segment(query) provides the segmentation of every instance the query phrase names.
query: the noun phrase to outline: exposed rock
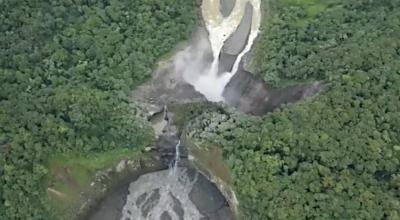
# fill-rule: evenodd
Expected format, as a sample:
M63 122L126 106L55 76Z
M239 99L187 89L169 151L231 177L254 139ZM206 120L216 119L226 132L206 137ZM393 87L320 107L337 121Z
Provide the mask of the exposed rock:
M225 17L228 17L231 13L235 5L236 1L237 0L220 0L220 10L221 14Z
M168 127L168 121L167 112L164 106L163 111L153 114L149 119L152 125L156 138L157 138L161 135L165 134L169 128Z
M183 77L183 73L177 68L174 62L175 58L179 53L176 55L159 63L158 67L153 76L152 79L140 86L131 93L131 101L136 103L146 109L148 113L154 112L154 109L162 109L163 106L173 103L188 103L192 102L205 101L205 97L194 89L193 86L186 82ZM192 41L196 42L205 35L205 30L200 26L194 35ZM212 55L208 53L200 54L203 57L200 57L204 62L208 62L208 60L212 59ZM194 51L196 48L193 48Z
M128 204L137 206L141 216L145 217L168 197L171 205L170 210L158 212L160 219L181 219L188 214L184 202L192 202L205 220L222 220L235 219L237 215L238 202L232 188L229 168L224 162L221 152L216 148L202 149L192 145L189 141L183 141L181 156L184 160L189 156L184 146L188 146L190 152L189 157L196 165L200 172L191 170L183 176L184 181L189 181L190 188L175 187L177 185L170 185L179 194L166 193L165 181L171 177L166 169L175 158L179 132L172 126L173 122L164 106L174 103L189 103L206 101L205 97L194 89L184 78L184 71L192 71L196 73L205 73L213 59L209 46L197 42L202 40L204 44L205 28L200 26L193 38L193 46L188 48L188 53L183 56L181 65L176 65L175 59L179 54L167 60L160 62L159 66L151 80L140 86L132 92L131 101L143 108L151 122L158 138L156 145L158 155L149 160L142 160L138 162L128 161L121 161L115 169L117 174L108 171L99 177L92 187L99 187L101 191L109 191L106 197L99 202L89 202L85 208L91 211L80 219L99 220L106 220L121 219L123 208L127 203L128 189L131 185L131 193L146 184L153 184L157 186L148 191L138 192L136 200ZM261 115L287 103L293 102L317 94L321 88L319 83L297 86L279 90L270 88L259 78L243 70L239 70L226 87L224 93L224 97L227 103L241 111L257 115ZM220 57L219 72L230 72L238 55L245 47L250 35L253 12L253 7L248 3L245 9L245 13L237 29L225 42ZM221 0L221 12L225 17L230 14L237 0ZM103 182L113 180L116 175L128 175L111 190ZM188 187L187 182L180 183L182 175L171 179L172 183ZM138 217L128 208L123 212L128 216ZM194 68L178 68L189 64ZM191 189L183 194L179 191L183 189ZM182 196L189 197L190 201L182 200ZM216 121L209 126L220 126ZM146 181L137 183L143 177ZM185 62L188 60L196 60L196 62ZM145 149L151 152L152 148ZM187 161L183 160L181 165ZM148 172L161 171L154 173Z
M168 168L160 163L157 157L147 155L142 157L142 160L132 160L121 162L117 165L124 164L124 169L119 172L113 172L117 170L107 171L106 175L110 177L107 179L100 178L106 174L103 172L97 176L95 180L91 186L93 191L102 192L102 193L85 202L80 213L78 215L76 219L79 220L121 220L122 209L126 202L126 196L128 192L128 184L138 179L141 175L165 169Z
M245 48L248 41L249 36L251 32L251 28L253 12L253 8L250 3L247 3L243 17L238 27L234 33L226 40L223 47L219 58L219 62L218 73L223 74L221 73L231 72L234 64L238 56Z
M158 140L157 141L157 148L159 152L163 164L164 164L168 166L174 161L176 152L176 146L179 142L179 138L175 135L171 136L163 135L165 136L160 136ZM183 160L187 158L187 153L186 149L182 144L180 148L181 149L180 156Z
M47 187L47 190L48 192L53 194L63 199L67 198L67 195L61 192L49 187L48 189Z
M122 172L125 168L127 164L125 160L123 160L119 162L115 169L116 172L118 173Z
M220 56L220 60L218 68L218 73L220 74L224 74L227 72L231 72L237 57L237 55L231 55L226 53L222 53Z
M226 200L217 187L213 184L205 177L202 174L198 179L190 193L190 197L193 202L197 207L205 218L209 220L232 220L233 218L232 212L229 207L229 205Z
M225 205L214 214L219 217L215 219L236 219L238 215L238 202L235 194L232 187L232 182L229 167L225 163L220 149L214 146L202 147L197 146L194 142L192 142L188 136L184 136L183 142L187 148L188 153L190 161L199 171L201 173L213 184L224 197L227 204ZM228 216L230 218L224 218Z
M232 55L238 55L245 47L248 41L249 36L251 31L251 27L253 14L253 9L252 5L248 2L246 5L245 11L242 19L238 27L235 32L234 31L230 37L224 42L224 45L221 52L226 53Z
M308 97L312 97L320 92L322 88L321 84L318 82L307 84L293 86L282 89L276 89L267 86L261 78L243 70L240 70L230 81L224 91L223 95L227 103L232 106L245 113L257 115L262 115L282 106L289 103L293 103Z
M151 151L156 150L156 147L145 147L144 151L146 152L150 152Z
M160 218L160 220L172 220L171 216L167 213L169 212L164 211L166 212L163 212Z

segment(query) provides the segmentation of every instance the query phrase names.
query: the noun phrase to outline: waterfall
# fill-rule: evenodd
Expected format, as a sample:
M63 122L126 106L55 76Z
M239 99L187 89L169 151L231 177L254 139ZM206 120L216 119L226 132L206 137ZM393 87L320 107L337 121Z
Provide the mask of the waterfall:
M177 170L179 165L180 159L180 147L181 141L179 140L175 147L175 157L173 162L171 166L170 167L170 174L172 175L176 175Z
M174 159L170 165L169 167L170 173L171 175L175 175L177 171L179 165L180 159L180 148L181 142L179 139L178 142L175 146L175 155ZM175 135L171 133L170 126L170 122L168 114L168 110L167 105L164 105L163 109L164 113L163 117L166 122L167 120L166 131L167 136L172 137L176 136Z
M261 20L260 5L261 0L237 0L229 16L225 18L220 11L220 0L203 0L202 12L206 30L202 28L198 41L176 55L174 59L174 77L180 81L181 76L185 82L190 84L210 101L218 102L225 101L222 95L226 85L238 70L244 55L249 52L258 34ZM167 106L163 107L164 115L159 114L164 120L165 126L160 137L165 138L169 169L144 175L130 185L126 203L122 211L121 219L138 220L156 220L165 219L178 220L183 219L198 220L210 217L202 215L204 210L211 210L205 214L218 214L218 218L209 219L221 219L214 206L215 201L213 195L216 191L203 183L205 181L197 181L200 176L197 172L190 171L189 167L180 166L181 160L181 143L169 117ZM235 52L236 57L228 72L223 73L219 72L220 55L228 53L223 48L228 40L238 29L243 18L246 14L246 9L248 4L252 5L253 11L250 29L246 40L241 40L243 47ZM169 156L172 150L175 144L175 155ZM167 84L175 89L174 81ZM209 207L200 205L206 203Z
M217 102L220 101L225 101L222 95L226 86L237 71L244 55L250 51L254 41L258 35L261 21L260 0L236 0L236 3L231 13L228 17L224 17L219 10L220 6L220 0L203 0L202 9L203 18L208 32L208 37L213 56L213 60L208 70L196 78L188 77L185 79L196 88L196 90L205 95L208 100ZM226 72L221 74L218 73L219 59L223 46L228 39L237 29L244 16L247 3L250 3L253 8L251 30L245 47L238 55L230 72Z

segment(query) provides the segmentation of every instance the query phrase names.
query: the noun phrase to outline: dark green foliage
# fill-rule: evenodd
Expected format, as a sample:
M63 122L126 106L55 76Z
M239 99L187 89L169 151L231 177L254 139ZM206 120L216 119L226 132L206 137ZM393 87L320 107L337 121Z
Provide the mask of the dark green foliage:
M398 25L399 13L395 10L400 1L342 1L337 0L332 3L331 7L311 19L307 15L307 7L292 6L280 7L278 2L279 12L265 21L265 25L256 54L255 59L257 70L269 84L279 86L288 81L294 81L316 79L330 79L347 73L351 70L367 71L375 67L382 66L398 55L400 46L397 40L400 36Z
M85 155L95 152L102 152L118 148L137 148L145 146L152 141L152 132L146 121L135 116L138 110L128 104L126 93L150 76L154 63L164 54L173 48L176 43L187 38L195 21L195 2L180 0L146 0L100 1L96 0L36 1L6 1L0 1L0 174L0 219L55 219L49 213L44 187L41 183L47 171L45 164L50 155L62 152L77 152Z
M234 184L237 194L243 219L392 219L400 219L400 39L400 1L364 0L338 0L321 13L312 17L306 16L308 6L296 7L281 5L260 40L260 49L255 58L260 67L259 72L270 83L280 86L287 82L317 79L324 80L328 85L327 91L315 100L289 106L260 119L243 115L215 113L208 113L193 121L191 135L204 143L208 141L223 147L225 156L231 167L234 177ZM298 19L304 19L300 25Z
M225 111L224 107L218 104L210 102L198 102L198 103L176 104L175 104L168 106L168 111L169 111L173 112L174 116L173 115L174 125L175 125L180 129L178 130L183 130L185 125L190 121L194 119L200 115L206 112L210 112L219 111L225 112Z

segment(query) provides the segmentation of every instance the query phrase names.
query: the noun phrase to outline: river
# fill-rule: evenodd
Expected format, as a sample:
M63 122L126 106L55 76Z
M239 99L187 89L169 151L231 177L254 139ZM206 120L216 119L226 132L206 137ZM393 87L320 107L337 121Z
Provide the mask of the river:
M211 63L203 63L206 67L201 72L192 70L191 66L186 67L191 71L185 71L184 77L187 82L194 86L195 89L206 97L210 101L224 101L223 94L224 89L228 83L237 71L245 54L249 52L259 32L261 20L260 4L260 0L231 0L222 5L220 0L204 0L201 9L203 18L208 35L208 42L211 48L213 58ZM244 46L230 55L235 56L233 66L226 71L219 71L220 59L224 48L235 47L233 46L244 44ZM230 4L234 4L233 8L228 16L224 16L221 12L223 6L230 7ZM240 28L241 21L246 18L250 21L245 25L250 27L244 27ZM249 6L252 10L246 10Z
M226 9L221 5L220 0L203 0L201 10L209 41L197 42L176 56L175 63L177 72L182 72L184 80L193 86L196 91L201 93L210 101L224 101L223 92L225 87L237 71L244 55L249 52L255 39L258 34L261 20L260 7L260 0L248 0L224 1L224 7L232 7L231 12L226 16L221 12ZM170 171L163 171L144 175L130 185L126 203L123 209L122 220L182 220L199 220L203 219L218 220L228 220L233 218L226 209L216 210L212 214L198 203L204 203L201 198L193 196L193 190L202 190L202 186L195 186L200 174L196 172L189 176L188 169L178 167L180 152L180 140L175 146L175 159ZM197 47L202 57L210 47L212 52L212 62L200 62L201 67L194 69L193 67L199 66L198 60L186 58L192 47ZM232 68L228 71L219 71L221 53L235 51L235 45L244 45L231 54L235 57ZM218 192L205 190L201 193L212 199ZM249 27L241 27L245 16ZM215 203L220 201L208 201L210 207ZM232 44L226 47L226 43Z
M231 197L223 190L219 191L218 187L191 166L181 163L180 157L182 148L178 132L170 129L171 123L168 118L167 107L172 103L223 102L242 112L257 115L262 115L279 107L283 104L300 100L306 97L315 95L319 90L319 84L300 85L282 89L274 89L267 86L264 81L254 74L245 71L244 64L260 31L261 17L261 0L203 0L201 7L202 20L190 44L184 49L178 52L168 60L162 62L151 80L142 85L132 93L132 102L142 106L152 119L156 133L158 152L165 148L167 154L172 152L167 161L172 164L170 169L143 175L129 185L123 195L119 193L111 197L111 202L102 204L104 208L95 213L90 219L101 220L111 219L132 220L233 220L237 209L237 201L233 191ZM123 204L113 207L113 199L125 197ZM114 217L105 218L105 213Z

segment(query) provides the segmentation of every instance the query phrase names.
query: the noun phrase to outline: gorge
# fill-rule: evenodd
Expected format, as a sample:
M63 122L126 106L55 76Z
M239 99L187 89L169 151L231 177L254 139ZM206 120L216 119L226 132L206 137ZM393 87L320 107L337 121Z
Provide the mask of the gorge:
M267 88L264 81L246 70L246 64L250 56L250 52L259 32L261 17L261 0L203 0L201 6L201 17L198 28L194 34L190 45L166 61L161 62L152 80L147 82L132 93L132 101L141 105L152 119L158 142L157 147L165 163L170 169L143 175L130 184L126 203L116 219L128 220L143 219L156 220L202 219L217 220L236 219L237 200L232 189L222 189L226 183L216 183L215 174L211 172L205 175L196 171L196 167L191 160L195 159L186 151L181 155L179 149L187 147L180 140L182 131L174 125L174 113L167 110L170 105L209 101L214 102L221 102L233 107L242 112L257 115L265 114L284 104L297 101L315 95L320 89L319 83L291 87L284 89ZM104 210L100 210L90 219L105 219ZM183 160L182 164L178 164L181 156Z
M212 220L249 219L253 220L322 219L400 219L400 19L400 0L53 0L0 1L0 187L0 219L85 220L129 220L134 219L177 220Z

